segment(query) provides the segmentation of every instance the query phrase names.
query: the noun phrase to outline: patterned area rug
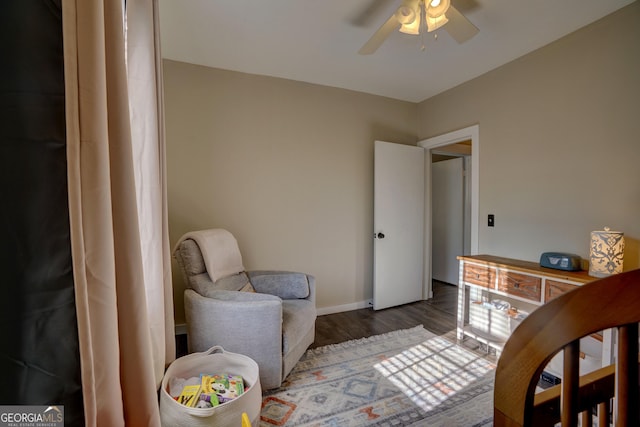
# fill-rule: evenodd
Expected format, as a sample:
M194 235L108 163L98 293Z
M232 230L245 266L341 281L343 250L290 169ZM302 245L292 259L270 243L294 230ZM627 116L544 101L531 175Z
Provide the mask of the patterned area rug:
M494 364L442 337L437 336L420 326L367 338L308 350L280 388L264 392L260 427L282 426L333 427L377 426L393 427L408 426L479 426L492 425Z

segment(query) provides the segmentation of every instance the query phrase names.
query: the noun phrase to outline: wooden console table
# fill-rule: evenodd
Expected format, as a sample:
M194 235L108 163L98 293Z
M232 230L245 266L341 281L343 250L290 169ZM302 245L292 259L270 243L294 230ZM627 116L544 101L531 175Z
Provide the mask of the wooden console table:
M459 256L459 277L457 323L457 335L458 341L470 337L500 352L513 327L513 320L503 312L497 313L486 307L491 300L507 300L512 308L511 315L519 311L529 312L563 293L594 280L586 271L571 272L540 267L538 263L486 255ZM478 325L470 315L479 313L484 316Z

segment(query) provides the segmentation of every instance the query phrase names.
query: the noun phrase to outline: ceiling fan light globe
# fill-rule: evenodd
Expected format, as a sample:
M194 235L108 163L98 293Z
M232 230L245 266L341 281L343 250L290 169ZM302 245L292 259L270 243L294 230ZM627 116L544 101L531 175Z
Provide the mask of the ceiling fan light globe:
M418 35L420 30L420 15L416 13L416 16L413 22L407 24L403 24L399 30L401 32L407 34L414 35Z
M431 16L426 16L427 29L428 33L436 30L444 25L448 22L448 18L443 14L435 18L429 17Z
M428 18L437 18L444 15L450 6L450 0L434 0L429 2L427 7L426 14Z

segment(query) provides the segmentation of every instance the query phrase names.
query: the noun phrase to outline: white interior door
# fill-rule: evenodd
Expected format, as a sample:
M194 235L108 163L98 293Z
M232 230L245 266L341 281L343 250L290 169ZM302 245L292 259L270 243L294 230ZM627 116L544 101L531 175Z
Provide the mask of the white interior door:
M463 157L436 162L431 165L432 247L432 278L450 284L458 284L459 268L457 256L464 254L464 172Z
M375 310L421 300L423 295L424 226L425 150L419 147L375 141L374 180L374 251L373 306Z

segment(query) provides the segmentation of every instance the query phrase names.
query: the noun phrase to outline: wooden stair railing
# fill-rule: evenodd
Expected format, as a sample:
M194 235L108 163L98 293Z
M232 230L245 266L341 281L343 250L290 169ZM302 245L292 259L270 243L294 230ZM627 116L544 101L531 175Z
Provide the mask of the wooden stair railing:
M599 426L640 426L638 321L640 323L640 270L635 270L591 282L565 294L534 310L517 328L506 343L497 365L494 395L494 426L553 426L560 422L562 426L577 426L580 418L583 426L591 424L592 408L597 407ZM605 367L583 376L579 376L580 338L611 328L617 331L617 352L614 365ZM536 386L543 370L553 356L564 349L562 383L536 395ZM613 420L609 419L609 413L613 413Z

